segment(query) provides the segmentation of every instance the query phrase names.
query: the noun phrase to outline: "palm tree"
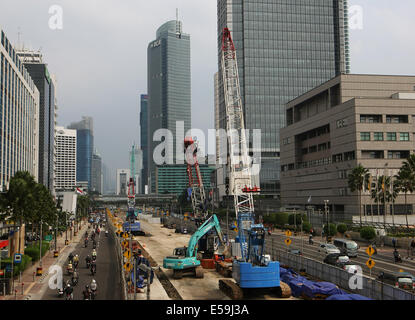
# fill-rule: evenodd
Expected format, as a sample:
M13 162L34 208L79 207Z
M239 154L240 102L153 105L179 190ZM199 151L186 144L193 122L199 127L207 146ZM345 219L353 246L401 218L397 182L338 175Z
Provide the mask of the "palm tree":
M352 192L358 191L359 199L359 208L360 220L360 224L362 224L362 210L361 212L362 205L362 201L361 196L364 186L368 184L369 182L369 176L370 178L369 170L365 168L360 164L352 170L351 174L349 174L348 179L348 186Z
M391 192L392 181L390 176L379 176L375 188L372 188L371 195L371 196L375 203L379 202L383 204L385 209L384 216L384 221L386 224L386 205L391 202L394 203L395 200L398 194L398 190L396 187L396 181L394 184L393 192Z
M404 192L405 196L405 212L407 228L409 228L408 218L407 197L407 193L411 193L414 191L415 187L415 174L410 170L410 165L404 165L395 177L396 178L397 186L398 191L403 192Z

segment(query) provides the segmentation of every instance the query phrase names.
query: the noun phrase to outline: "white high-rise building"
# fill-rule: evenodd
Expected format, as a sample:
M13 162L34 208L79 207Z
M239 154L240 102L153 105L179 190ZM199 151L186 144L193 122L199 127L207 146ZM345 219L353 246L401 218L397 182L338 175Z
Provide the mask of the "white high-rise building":
M116 188L117 186L116 194L119 195L127 195L128 193L128 185L131 174L131 173L130 169L117 169L117 183Z
M77 132L76 130L66 129L63 127L56 127L56 168L55 172L56 190L62 191L67 190L74 190L76 183L76 174Z
M28 171L33 175L36 181L38 181L39 159L39 108L40 94L34 82L21 61L18 57L15 50L0 27L1 40L0 45L0 129L0 190L5 191L8 187L11 178L18 171Z

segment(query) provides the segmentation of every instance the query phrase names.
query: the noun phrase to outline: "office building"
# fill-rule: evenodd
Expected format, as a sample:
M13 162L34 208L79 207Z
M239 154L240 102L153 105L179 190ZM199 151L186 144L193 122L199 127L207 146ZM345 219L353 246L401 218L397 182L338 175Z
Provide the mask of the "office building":
M156 171L156 179L157 183L156 194L171 194L180 195L189 188L189 182L187 172L187 165L165 165L163 166L157 166ZM211 187L211 173L215 170L215 166L211 166L203 164L199 165L203 181L204 188L207 196L210 191ZM196 177L196 172L193 167L193 176Z
M313 206L315 210L324 212L324 201L329 199L329 211L332 220L337 221L351 220L351 216L359 216L359 198L357 193L351 193L348 187L348 176L354 168L360 164L369 170L374 184L381 175L392 177L397 174L404 160L415 152L415 77L403 76L359 75L347 75L343 74L321 85L288 103L286 107L287 127L281 130L281 193L283 206ZM369 215L384 215L384 205L377 206L371 198L366 187L362 197L362 211ZM395 206L387 206L387 216L393 211L395 215L404 214L404 195L400 193L395 202ZM408 203L412 209L415 199L414 195L408 194Z
M56 166L55 175L56 173L55 181L56 185L55 188L57 192L64 191L70 191L75 189L76 183L76 159L77 135L76 130L65 129L64 127L59 127L59 125L56 129Z
M163 156L169 159L167 162L177 163L176 154L176 147L181 157L183 154L183 141L186 133L191 127L191 78L190 45L190 35L183 33L181 21L176 20L165 23L157 30L156 39L149 44L148 49L148 153L147 155L148 175L150 183L150 193L156 193L156 181L155 177L157 165L162 165L162 163L155 163L153 156L153 151L160 142L158 141L153 141L154 133L159 129L168 129L172 134L172 142L169 136L167 143L167 147ZM184 128L176 132L176 128L177 122L183 122ZM179 161L184 164L184 159ZM177 137L180 141L176 141L176 133Z
M128 187L129 181L131 174L130 169L117 169L116 172L116 195L123 195L127 196L128 194Z
M43 58L41 53L27 50L17 52L20 59L29 73L40 93L39 116L39 169L38 180L52 192L54 189L54 162L55 140L55 124L56 102L55 91L56 85L53 77L51 77L46 63L43 62Z
M141 171L141 176L140 193L144 193L146 184L148 186L148 95L141 95L140 98L140 142L142 154L143 163L143 167Z
M102 158L100 154L99 155L97 150L96 149L92 157L91 168L91 191L98 192L99 194L103 194L103 188L102 190L103 182L102 159Z
M1 57L0 64L0 174L0 189L4 191L8 188L11 177L18 171L28 171L38 180L39 166L39 106L40 96L39 91L36 86L30 75L18 57L15 50L2 29L0 27L1 37L0 53Z
M225 27L230 29L236 49L245 124L246 130L261 129L261 170L259 179L262 194L278 197L280 186L280 145L279 130L285 125L285 103L342 73L348 73L350 68L348 42L348 22L347 0L312 0L308 1L296 0L217 0L218 28L219 103L219 127L226 129L226 112L224 103L222 65L222 34ZM250 148L257 148L251 144Z
M134 145L133 150L130 150L129 155L129 159L131 159L134 152L134 167L135 175L134 173L135 185L135 194L141 194L142 192L141 186L142 184L142 180L143 160L143 153L141 149Z
M88 188L91 189L91 171L93 150L94 146L93 127L93 119L90 117L82 117L82 119L80 122L72 123L68 127L69 129L73 129L77 130L77 181L88 182Z

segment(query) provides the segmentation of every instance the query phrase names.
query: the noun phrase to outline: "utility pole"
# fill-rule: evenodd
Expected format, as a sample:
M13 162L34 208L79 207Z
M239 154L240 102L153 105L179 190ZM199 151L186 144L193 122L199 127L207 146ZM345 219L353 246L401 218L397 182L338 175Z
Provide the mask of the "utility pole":
M326 243L328 243L329 230L328 217L328 206L329 200L324 200L325 204L325 208L326 220L326 226L327 230L326 235Z

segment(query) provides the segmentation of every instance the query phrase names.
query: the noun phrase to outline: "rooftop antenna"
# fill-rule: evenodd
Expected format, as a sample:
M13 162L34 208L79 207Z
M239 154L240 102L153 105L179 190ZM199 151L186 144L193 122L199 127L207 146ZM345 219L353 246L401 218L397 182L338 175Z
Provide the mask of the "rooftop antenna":
M180 39L181 37L181 27L179 19L179 10L180 9L176 8L176 34Z
M18 30L18 50L21 50L22 49L20 45L20 43L21 29L19 25Z

